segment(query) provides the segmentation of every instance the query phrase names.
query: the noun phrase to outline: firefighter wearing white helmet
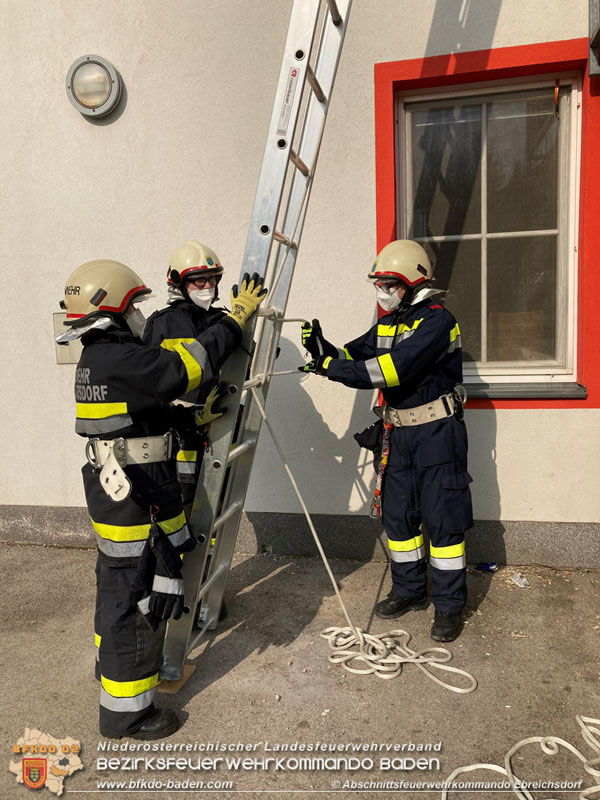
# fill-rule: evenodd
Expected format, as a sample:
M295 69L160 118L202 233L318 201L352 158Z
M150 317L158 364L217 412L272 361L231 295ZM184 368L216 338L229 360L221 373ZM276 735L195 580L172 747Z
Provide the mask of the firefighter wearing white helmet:
M460 329L453 315L442 305L442 291L432 288L433 268L426 251L416 242L400 239L385 246L378 255L368 275L384 314L369 331L339 349L325 339L318 321L303 326L302 339L313 360L300 369L358 389L381 390L385 404L380 421L357 436L358 443L375 451L380 458L371 514L381 516L388 539L392 584L388 597L375 606L375 613L384 619L397 618L409 611L425 609L430 603L426 593L427 563L421 523L429 534L429 560L435 617L430 636L437 641L452 641L459 635L462 610L466 601L465 531L472 526L472 511L467 464L467 434L463 419L462 360Z
M181 724L172 710L155 708L153 700L158 681L166 619L180 617L184 605L180 555L195 546L185 519L174 463L169 402L212 378L232 351L239 345L245 323L257 309L265 293L259 278L245 276L240 289L232 290L232 312L202 334L172 349L144 346L130 323L136 316L136 303L151 291L132 269L116 261L100 260L84 264L70 275L61 304L67 312L68 333L57 336L58 342L81 337L83 351L75 373L76 432L87 439L87 461L82 470L86 500L98 547L96 616L97 676L101 682L99 726L103 737L153 739L171 735Z
M207 310L218 297L218 285L224 270L216 253L210 248L195 240L187 240L173 252L169 260L167 279L170 303L180 299L188 299L198 307ZM196 283L205 284L199 289Z
M187 240L173 252L169 259L167 275L168 305L151 316L147 322L143 339L145 343L172 350L182 343L195 338L226 316L227 312L224 308L214 308L213 305L218 298L218 286L224 271L218 256L211 248L195 240ZM219 384L217 374L210 382L206 382L177 400L179 449L177 455L177 469L185 507L189 514L192 505L204 450L207 442L209 423L223 414L226 409L219 407L219 402L227 394L225 384ZM195 407L195 416L183 412L182 405Z

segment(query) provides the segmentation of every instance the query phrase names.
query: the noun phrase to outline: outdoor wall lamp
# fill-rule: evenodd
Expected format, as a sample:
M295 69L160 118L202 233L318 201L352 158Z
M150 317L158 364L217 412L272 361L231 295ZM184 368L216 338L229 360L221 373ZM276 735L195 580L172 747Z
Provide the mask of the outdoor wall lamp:
M73 106L82 114L91 117L103 117L115 109L121 96L122 84L121 77L113 65L105 59L96 55L86 55L77 59L69 68L66 79L66 88L68 97Z

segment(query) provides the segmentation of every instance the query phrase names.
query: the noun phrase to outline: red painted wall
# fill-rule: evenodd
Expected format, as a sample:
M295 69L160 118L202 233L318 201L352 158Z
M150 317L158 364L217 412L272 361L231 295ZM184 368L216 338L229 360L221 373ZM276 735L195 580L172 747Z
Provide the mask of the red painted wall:
M397 192L395 162L394 95L403 91L561 72L578 71L582 77L582 125L578 260L578 356L577 381L588 388L587 400L508 400L496 401L473 399L468 402L468 408L600 408L600 344L596 326L600 297L600 267L596 263L600 258L600 77L590 78L587 71L588 53L588 39L571 40L463 53L376 64L374 69L377 244L378 251L396 237Z

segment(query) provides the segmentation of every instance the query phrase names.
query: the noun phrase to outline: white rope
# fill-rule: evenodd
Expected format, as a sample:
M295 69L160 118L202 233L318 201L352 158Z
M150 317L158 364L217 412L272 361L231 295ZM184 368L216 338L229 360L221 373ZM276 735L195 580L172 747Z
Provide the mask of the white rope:
M309 513L279 442L269 422L256 390L252 386L251 391L259 411L268 430L297 496L347 622L349 628L331 627L324 630L319 635L328 640L330 650L329 661L335 664L341 664L348 671L355 674L373 674L385 679L397 678L401 673L403 664L414 664L436 683L456 693L465 694L474 691L477 686L477 680L466 671L446 665L452 658L452 653L444 647L429 647L417 652L408 647L411 636L405 631L398 629L377 636L367 633L353 624L343 601L336 581ZM466 677L469 683L465 688L444 681L432 673L432 669L458 674Z
M517 785L525 780L516 776L513 770L511 762L513 756L524 746L534 743L539 743L543 753L547 755L556 755L562 746L582 761L584 770L590 775L596 778L600 777L600 727L600 720L580 715L576 715L582 737L595 754L593 758L588 758L572 744L561 738L552 736L538 737L529 737L520 741L509 750L505 756L504 767L494 764L478 763L458 768L451 773L446 780L449 785L458 775L481 770L494 771L508 778L513 793L521 800L534 800L533 796L525 786ZM579 794L579 800L585 800L593 794L600 793L600 783L594 786L583 789ZM442 800L447 800L451 787L442 790ZM547 800L556 800L556 798L547 798Z

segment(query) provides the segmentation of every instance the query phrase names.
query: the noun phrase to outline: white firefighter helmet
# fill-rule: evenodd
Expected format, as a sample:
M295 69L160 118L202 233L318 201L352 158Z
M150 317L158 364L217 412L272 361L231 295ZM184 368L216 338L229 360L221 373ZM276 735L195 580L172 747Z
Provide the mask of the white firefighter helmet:
M422 283L433 279L433 268L427 253L421 245L411 240L395 240L386 245L378 254L367 278L374 282L383 279L394 279L401 280L409 287L415 287Z
M67 311L65 324L76 328L85 325L99 317L109 318L123 316L135 301L145 298L152 291L134 271L120 262L104 259L84 263L71 274L66 283L64 300L60 305Z
M170 257L167 275L167 280L169 287L182 288L184 281L191 278L212 275L220 277L224 270L216 253L210 248L194 240L188 240L178 247Z

